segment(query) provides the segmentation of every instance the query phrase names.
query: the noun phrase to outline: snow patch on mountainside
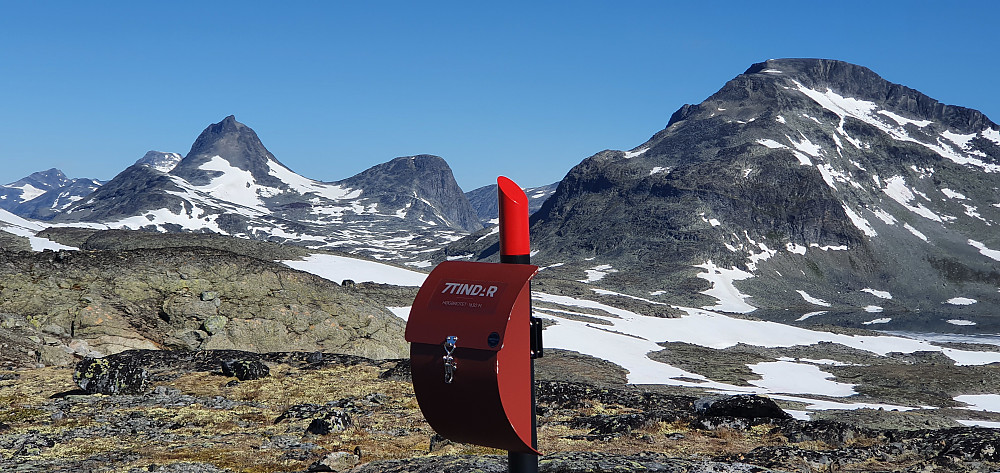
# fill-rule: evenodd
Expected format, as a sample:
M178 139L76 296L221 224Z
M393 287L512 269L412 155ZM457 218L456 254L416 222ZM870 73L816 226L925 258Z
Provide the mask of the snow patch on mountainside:
M251 172L233 166L226 160L219 156L213 156L210 160L199 167L200 170L221 172L221 174L211 180L209 184L202 186L192 186L196 189L219 199L234 203L264 213L269 212L260 199L261 196L268 197L275 195L279 190L268 187L258 185Z
M810 295L805 291L801 290L796 290L805 301L810 303L816 305L824 307L831 307L831 304L821 299L814 297Z
M841 124L837 131L861 149L860 143L851 140L843 128L843 118L851 117L873 126L887 134L895 140L913 143L923 146L956 163L973 166L987 172L1000 172L1000 165L985 162L978 158L987 156L980 151L969 149L970 141L978 135L989 140L995 130L987 129L972 135L962 135L946 130L932 143L921 141L911 136L906 129L906 125L914 125L921 129L930 125L930 121L908 119L886 110L878 110L878 105L873 102L843 96L830 89L823 91L811 89L798 82L793 80L797 90L810 98L823 107L841 117ZM887 117L890 121L882 119Z
M816 365L784 361L775 361L748 365L753 372L761 376L760 380L748 380L750 384L763 388L768 392L804 394L837 397L847 397L855 394L854 385L831 381L834 375L821 371Z
M644 148L633 151L628 151L624 152L624 157L627 159L631 159L639 156L645 153L650 148L646 147L648 148Z
M581 280L578 282L590 283L599 281L603 279L607 274L617 272L611 265L605 265L600 265L584 271L587 277L585 280Z
M357 282L371 282L404 286L418 286L422 285L428 274L401 268L386 264L360 259L328 254L313 254L301 260L284 260L279 262L296 269L314 274L339 284L344 280L348 279Z
M885 291L876 290L871 288L866 288L861 290L861 292L866 292L875 296L882 299L892 299L892 295L889 292Z
M1000 395L996 394L979 394L977 395L961 395L953 397L957 401L967 404L969 405L963 409L986 411L991 412L1000 412Z
M30 184L25 184L21 186L11 186L12 189L17 189L21 191L20 200L24 202L32 200L40 196L46 192L45 190L41 189L35 187Z
M905 178L897 175L885 180L886 185L883 192L893 200L912 212L923 217L936 222L943 222L942 218L921 203L914 205L910 204L916 199L915 193L906 185Z
M1000 250L994 250L989 248L984 244L975 240L969 239L968 244L978 249L981 254L990 258L994 260L1000 261Z
M741 293L734 285L735 281L751 278L753 274L736 268L728 269L719 267L710 260L705 263L695 266L707 271L696 275L712 283L712 288L701 293L717 299L719 303L714 306L706 306L705 309L736 313L749 313L757 309L744 300L751 296Z
M956 297L950 299L946 301L947 304L954 305L964 306L965 305L971 305L977 303L978 301L974 299L962 297Z
M866 236L871 237L877 236L876 232L866 219L860 216L846 205L843 205L843 209L845 213L854 225L863 232Z
M311 193L331 200L354 199L359 198L363 191L343 187L338 185L324 183L304 177L290 170L278 163L272 160L268 160L269 174L276 177L296 192L303 195Z
M177 225L186 230L192 231L207 230L217 233L226 234L215 221L214 216L207 218L201 218L207 213L192 203L191 208L186 212L175 213L166 208L147 211L140 215L124 218L114 221L109 221L103 224L109 229L126 229L137 230L152 225L160 228L164 225Z

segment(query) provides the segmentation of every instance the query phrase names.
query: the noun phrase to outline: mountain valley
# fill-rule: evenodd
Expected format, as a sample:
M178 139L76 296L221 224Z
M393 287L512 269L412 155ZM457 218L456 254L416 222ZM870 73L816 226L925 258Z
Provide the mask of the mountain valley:
M1000 330L1000 266L1000 127L975 110L947 105L851 63L815 59L777 59L753 65L699 105L685 105L648 141L628 151L605 150L585 159L556 184L526 189L532 211L533 312L544 320L547 356L539 361L544 452L553 454L544 471L583 471L601 463L616 471L991 471L1000 468L994 442L1000 423ZM328 454L362 450L356 471L435 471L452 467L498 471L499 460L482 448L442 443L419 416L405 372L407 348L401 334L417 287L432 266L445 260L499 261L495 185L463 192L444 159L430 155L401 156L345 179L326 183L295 174L266 150L254 131L231 116L204 129L187 155L152 151L107 182L67 178L55 169L0 187L0 408L0 466L21 471L92 467L111 457L123 472L191 462L190 471L315 471ZM94 356L112 360L136 358L148 372L141 392L126 395L77 391L72 368ZM695 406L722 396L766 398L783 412L778 418L707 416ZM177 450L79 446L78 436L125 436L109 424L131 425L146 441L177 442ZM230 358L264 363L272 376L234 382L214 371ZM310 432L310 422L336 411L354 415L355 427L327 434ZM557 394L584 400L567 404ZM235 451L259 452L256 460Z

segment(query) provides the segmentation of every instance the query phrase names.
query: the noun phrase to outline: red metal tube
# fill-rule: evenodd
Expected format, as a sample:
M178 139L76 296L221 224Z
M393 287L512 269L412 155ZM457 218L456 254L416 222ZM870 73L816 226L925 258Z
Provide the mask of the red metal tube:
M500 247L501 257L522 257L526 258L530 256L530 249L528 199L525 193L518 185L508 178L501 176L497 178L498 186L498 195L500 226Z

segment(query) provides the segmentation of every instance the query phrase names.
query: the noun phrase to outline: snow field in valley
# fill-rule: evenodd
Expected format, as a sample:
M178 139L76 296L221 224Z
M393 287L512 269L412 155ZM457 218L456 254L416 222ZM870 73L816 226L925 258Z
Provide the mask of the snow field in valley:
M784 358L747 366L762 379L748 381L752 386L739 386L713 381L705 377L649 358L649 353L663 350L659 342L682 342L721 350L741 343L755 346L777 348L830 342L880 355L892 352L938 351L951 358L959 365L981 365L1000 361L1000 353L967 351L941 347L925 341L897 336L855 336L816 331L770 322L732 318L711 310L678 307L685 315L678 318L650 317L588 299L534 292L534 315L556 322L544 330L545 347L570 350L612 362L628 370L628 382L635 384L661 384L702 388L728 394L749 393L768 395L777 399L804 402L807 406L805 411L790 411L797 417L806 418L811 410L874 408L909 410L925 407L851 402L850 397L856 393L854 385L833 380L833 376L823 370L823 366L845 364L834 359L816 360ZM303 261L283 261L291 266L336 281L347 279L413 286L419 286L427 275L379 263L331 255L314 255ZM1000 412L1000 397L960 397L956 400L970 404L970 409L983 408ZM389 307L390 311L405 320L409 314L409 307ZM809 396L844 399L839 401L813 399ZM892 297L883 291L871 290L884 298ZM594 290L599 294L617 294L610 291Z
M65 250L76 250L77 248L60 244L47 239L36 236L36 233L46 227L39 223L27 220L8 211L0 209L0 230L22 237L28 238L32 251L54 250L52 251Z
M284 260L279 262L298 270L311 273L339 284L344 280L348 279L357 282L372 282L390 284L402 286L421 286L428 274L376 262L343 256L323 254L313 254L302 260Z

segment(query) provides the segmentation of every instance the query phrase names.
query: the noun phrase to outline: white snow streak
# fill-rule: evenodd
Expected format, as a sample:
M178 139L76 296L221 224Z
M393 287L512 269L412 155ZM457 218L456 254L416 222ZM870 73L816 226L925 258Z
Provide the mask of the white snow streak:
M977 303L978 301L974 299L962 297L956 297L950 299L946 301L947 304L956 305L960 305L964 306L967 305L971 305Z
M821 315L827 313L827 311L813 311L815 312L811 312L804 314L795 321L803 321L809 318L817 315Z
M925 218L938 222L942 222L942 218L926 207L921 202L914 206L910 203L916 198L913 191L906 186L905 179L901 176L896 175L886 180L886 187L882 189L885 194L898 203L909 210Z
M968 244L978 249L980 253L994 260L1000 261L1000 251L991 249L987 247L983 243L970 239L969 238Z
M872 228L868 221L856 213L846 205L842 207L853 224L864 233L867 237L873 237L877 236L877 232Z
M734 285L734 281L747 279L753 277L753 274L736 268L728 269L719 267L710 260L705 263L696 267L704 269L708 272L696 274L700 278L706 279L713 284L712 288L701 293L716 298L720 302L716 305L702 308L734 313L748 313L757 309L744 300L750 296L741 293Z
M952 190L948 188L941 188L941 192L945 194L948 198L962 200L967 200L966 196L958 192Z
M757 143L769 148L774 149L788 149L788 147L776 141L769 139L757 139Z
M884 299L892 299L892 295L889 292L885 291L876 290L871 288L866 288L861 290L861 292L866 292L871 294L879 298Z
M973 321L958 319L950 319L946 321L947 323L959 326L973 326L977 325L977 323Z
M630 159L641 155L645 153L650 148L646 147L648 148L644 148L633 151L628 151L624 152L624 155L625 159Z
M831 307L831 304L821 299L813 297L806 292L802 290L796 290L801 296L804 300L812 304L821 306L826 307Z
M925 235L917 230L909 224L908 223L904 223L904 228L914 235L916 236L925 242L928 242L929 240Z

